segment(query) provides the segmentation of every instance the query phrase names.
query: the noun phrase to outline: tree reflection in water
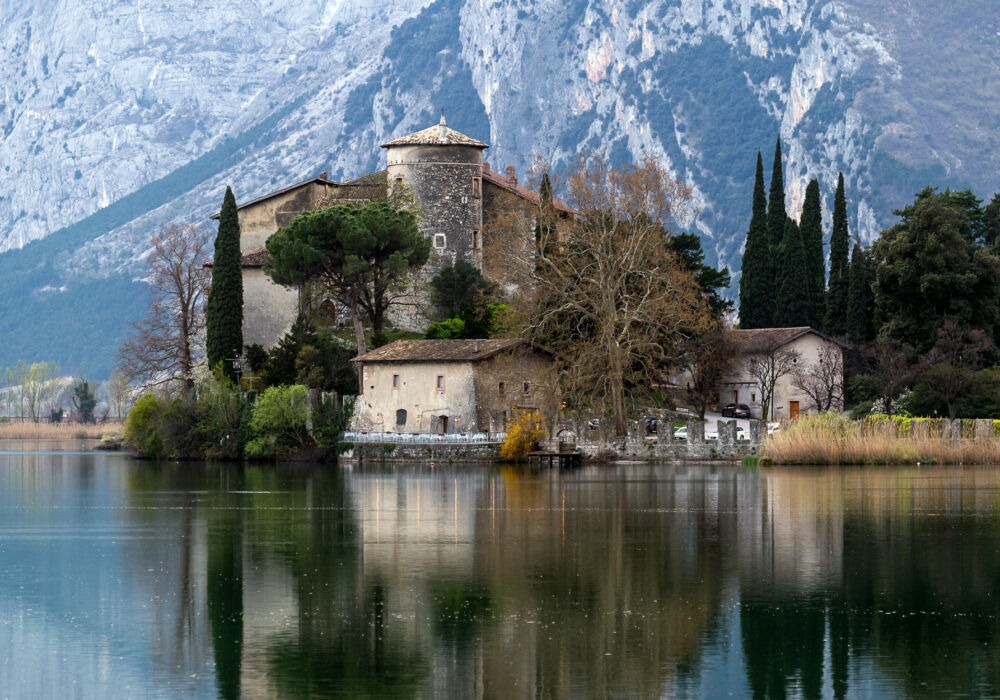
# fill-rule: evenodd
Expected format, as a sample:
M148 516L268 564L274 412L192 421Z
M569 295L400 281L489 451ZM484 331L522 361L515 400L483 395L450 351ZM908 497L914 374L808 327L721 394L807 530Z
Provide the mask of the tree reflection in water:
M420 466L367 470L296 465L249 467L194 466L183 479L175 468L144 466L131 484L135 490L184 490L174 528L184 542L179 552L181 618L204 603L219 698L256 694L284 697L699 697L725 692L754 698L879 696L928 697L1000 695L1000 658L994 652L1000 624L1000 469L742 470L727 465L602 467L544 474L487 466ZM186 645L199 645L197 623L184 623ZM199 571L204 571L205 590L196 590ZM165 528L169 511L156 511Z

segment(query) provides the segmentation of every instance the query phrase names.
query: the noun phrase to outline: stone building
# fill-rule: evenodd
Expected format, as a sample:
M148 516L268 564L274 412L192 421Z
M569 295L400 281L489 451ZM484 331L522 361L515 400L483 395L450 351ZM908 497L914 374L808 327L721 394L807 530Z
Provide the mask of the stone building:
M362 371L362 393L357 397L352 428L357 431L435 434L501 432L510 413L515 410L532 410L548 417L554 410L556 398L555 377L551 355L522 339L486 339L482 340L400 340L373 350L354 359Z
M381 144L386 153L386 168L364 178L344 183L331 182L325 173L238 205L244 270L244 339L247 344L257 343L272 348L292 325L303 303L302 290L284 288L271 282L264 271L267 258L266 239L302 212L340 202L364 202L377 190L402 185L413 194L422 211L421 228L433 245L429 262L413 282L413 310L391 317L404 330L422 332L428 323L427 282L444 267L465 260L493 278L505 277L508 257L500 255L514 245L529 250L534 244L534 226L540 204L538 193L518 183L514 168L509 166L503 176L493 171L482 156L489 145L448 127L443 114L438 125ZM556 217L565 221L573 210L559 202L553 202ZM510 279L498 279L510 290Z
M802 414L815 410L814 401L800 385L804 382L828 381L837 398L830 410L843 411L843 348L838 342L808 326L796 327L729 331L736 339L740 352L730 371L719 383L719 401L722 406L732 403L749 405L751 416L768 420L795 419ZM775 385L768 416L763 416L762 394L757 380L749 371L749 359L754 355L782 353L787 353L792 366L790 371L779 377Z

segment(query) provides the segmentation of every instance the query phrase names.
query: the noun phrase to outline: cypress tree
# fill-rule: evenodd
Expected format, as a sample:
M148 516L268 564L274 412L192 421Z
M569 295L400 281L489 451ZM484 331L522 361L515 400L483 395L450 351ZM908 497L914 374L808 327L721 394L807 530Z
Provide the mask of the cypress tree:
M852 343L859 344L870 341L874 338L874 326L873 322L874 304L874 294L872 286L874 276L869 254L861 248L856 242L852 251L849 275L849 287L847 317L847 336Z
M785 205L785 195L783 181L783 174L780 135L776 143L767 211L767 220L770 249L773 261L783 240L787 215ZM772 275L774 282L777 282L777 268L772 261Z
M798 226L794 220L787 217L778 257L781 262L775 307L774 324L778 327L790 327L808 325L811 308L808 297L804 292L808 281L808 270L805 249L802 236Z
M231 360L241 354L243 345L242 323L243 319L243 290L240 243L240 229L236 201L231 188L227 187L220 214L218 231L215 244L211 283L206 312L206 348L209 365L212 369L221 362L226 375L235 381L236 371Z
M807 186L800 223L801 236L805 252L808 300L810 309L808 324L816 328L821 328L825 311L825 268L823 250L822 211L819 184L814 178Z
M758 150L752 213L743 256L739 296L740 306L740 326L744 329L763 328L771 325L772 303L771 293L772 287L771 257L767 217L767 202L765 192L762 156Z
M849 237L846 200L844 188L844 176L840 173L835 197L830 248L830 261L829 282L824 330L833 336L844 336L847 331L847 319L849 272Z

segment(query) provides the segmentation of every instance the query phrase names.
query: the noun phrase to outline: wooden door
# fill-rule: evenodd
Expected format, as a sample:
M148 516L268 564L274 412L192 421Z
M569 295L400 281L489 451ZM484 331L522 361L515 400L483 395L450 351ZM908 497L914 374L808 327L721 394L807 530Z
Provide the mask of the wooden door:
M793 420L797 419L799 416L799 401L789 401L789 418Z
M447 434L448 430L448 416L440 416L439 419L438 433L441 435Z

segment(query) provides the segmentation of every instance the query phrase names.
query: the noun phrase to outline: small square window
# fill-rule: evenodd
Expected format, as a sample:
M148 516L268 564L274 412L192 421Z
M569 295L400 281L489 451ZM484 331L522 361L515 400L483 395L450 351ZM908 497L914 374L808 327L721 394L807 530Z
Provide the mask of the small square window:
M755 393L751 393L751 403L757 402L756 401L756 397Z
M444 391L445 387L445 379L444 375L437 375L436 380L436 389L439 391Z
M446 246L446 238L445 234L434 234L433 244L434 248L439 249L444 249Z
M400 375L398 374L393 374L392 377L392 387L397 390L400 386Z
M472 196L475 198L480 198L482 190L481 189L481 177L472 177Z
M505 382L501 381L499 382L498 383L498 395L501 397L505 396Z

